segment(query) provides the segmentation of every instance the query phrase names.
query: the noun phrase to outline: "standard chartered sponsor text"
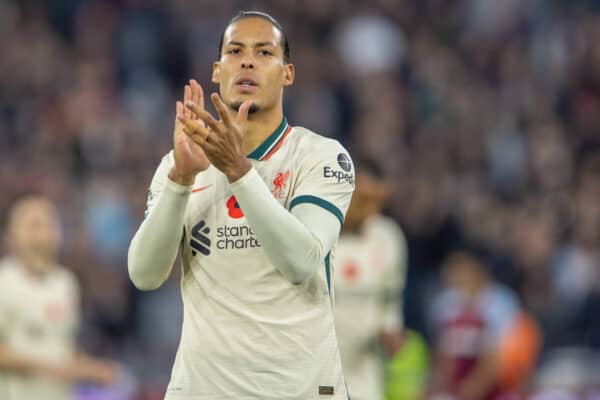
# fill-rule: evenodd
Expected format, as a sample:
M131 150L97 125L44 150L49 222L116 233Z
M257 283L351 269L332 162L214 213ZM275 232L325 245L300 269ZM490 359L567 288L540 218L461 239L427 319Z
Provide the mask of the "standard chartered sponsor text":
M256 238L251 228L246 225L242 225L238 226L222 226L217 228L216 235L218 239L216 243L217 248L221 250L254 248L260 247L260 244Z

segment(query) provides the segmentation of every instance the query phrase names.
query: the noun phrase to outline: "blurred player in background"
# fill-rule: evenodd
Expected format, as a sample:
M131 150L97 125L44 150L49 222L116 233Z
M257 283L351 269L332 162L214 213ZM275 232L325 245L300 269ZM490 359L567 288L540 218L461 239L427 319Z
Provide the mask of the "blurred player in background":
M166 395L166 399L347 399L332 314L329 256L338 238L354 187L354 172L350 156L337 141L320 136L304 128L289 126L283 114L283 89L294 81L294 68L289 59L289 46L281 25L266 13L242 12L235 17L226 28L219 46L219 58L213 69L213 82L219 84L220 94L213 93L211 99L221 119L217 121L204 110L203 90L194 80L185 88L184 103L178 102L173 151L164 157L152 181L147 216L132 241L129 253L129 275L138 288L149 291L158 287L169 277L180 244L183 262L182 294L184 305L182 336Z
M403 331L401 293L405 282L407 253L404 236L398 225L392 219L382 216L381 212L390 190L384 180L379 167L373 162L366 160L357 164L356 188L333 260L336 289L336 303L335 308L336 326L344 370L347 379L350 396L353 400L378 400L384 398L384 376L385 364L383 354L390 359L402 347Z
M88 357L77 350L76 337L79 321L79 290L76 278L66 269L56 262L61 242L61 235L56 208L46 198L36 195L29 195L16 202L9 213L7 235L8 245L12 252L10 256L0 261L0 399L15 400L65 400L70 398L71 385L77 381L91 381L104 384L111 383L116 376L116 368L112 363Z
M517 297L511 290L495 282L489 272L484 255L480 250L473 249L454 253L449 256L445 264L444 277L447 288L435 300L433 312L433 324L436 335L435 357L432 374L432 399L488 400L500 399L517 389L518 383L526 379L533 370L535 358L539 349L539 340L529 320L521 310Z

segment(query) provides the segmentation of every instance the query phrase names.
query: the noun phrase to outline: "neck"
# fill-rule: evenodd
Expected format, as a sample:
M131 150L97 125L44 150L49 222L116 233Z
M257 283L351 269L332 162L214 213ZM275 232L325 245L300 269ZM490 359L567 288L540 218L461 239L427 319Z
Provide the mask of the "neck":
M40 255L34 254L21 254L17 256L26 271L30 273L35 276L42 276L49 271L53 262L46 258Z
M283 113L282 106L280 103L279 106L272 110L263 110L248 116L247 128L243 146L244 154L249 154L254 150L279 127L283 118Z
M360 222L346 220L344 223L343 228L343 232L347 234L358 234L360 233L362 229L364 224L362 221Z

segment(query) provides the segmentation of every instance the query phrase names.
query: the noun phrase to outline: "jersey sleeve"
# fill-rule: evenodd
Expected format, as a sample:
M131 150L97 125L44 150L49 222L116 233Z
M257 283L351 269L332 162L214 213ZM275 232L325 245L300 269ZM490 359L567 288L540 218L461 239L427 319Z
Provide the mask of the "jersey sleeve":
M386 263L383 284L384 289L383 316L383 329L392 331L395 330L401 330L403 326L403 291L405 286L407 262L407 247L405 238L400 228L391 221L386 221L387 225L383 242L388 242L387 247L390 252L390 256Z
M0 262L0 344L12 335L15 325L15 320L17 316L16 312L17 308L16 305L22 297L20 291L20 285L15 282L13 270L10 266L10 262Z
M76 276L70 271L63 267L64 277L65 275L66 291L67 301L69 302L70 308L72 311L72 330L74 339L79 333L81 322L81 294L79 282Z
M8 284L5 274L1 273L5 271L0 271L0 343L2 343L6 338L11 321L10 302L10 289L7 284Z
M332 213L340 222L342 227L354 189L355 171L350 155L337 141L329 140L320 147L316 149L303 161L290 202L290 210L299 205L307 203L316 205Z
M149 188L148 195L144 217L148 215L156 203L163 189L165 184L168 177L169 172L174 164L174 160L172 151L163 157L153 177Z

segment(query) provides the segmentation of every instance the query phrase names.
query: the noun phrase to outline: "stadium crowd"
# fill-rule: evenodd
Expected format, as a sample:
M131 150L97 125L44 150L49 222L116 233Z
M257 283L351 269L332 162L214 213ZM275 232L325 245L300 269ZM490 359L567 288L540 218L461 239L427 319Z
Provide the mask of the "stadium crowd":
M469 242L486 247L493 277L512 289L543 331L543 348L533 385L539 388L571 389L582 395L600 387L600 137L600 2L591 0L393 0L216 1L100 0L25 1L0 1L0 210L6 210L17 194L29 191L44 193L59 205L65 240L61 261L75 272L82 285L84 322L80 340L88 351L118 360L133 374L132 385L148 399L158 398L164 389L179 336L181 313L177 272L158 292L140 293L127 280L126 249L143 213L152 171L171 146L175 101L182 96L184 83L192 77L213 92L210 75L222 29L240 8L266 10L282 22L290 41L292 62L296 64L296 83L287 91L285 109L289 122L341 140L354 154L378 159L395 189L386 213L398 220L408 239L409 267L404 299L405 325L431 338L431 309L439 288L441 267L449 253Z

